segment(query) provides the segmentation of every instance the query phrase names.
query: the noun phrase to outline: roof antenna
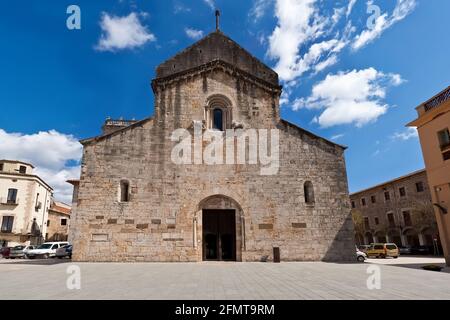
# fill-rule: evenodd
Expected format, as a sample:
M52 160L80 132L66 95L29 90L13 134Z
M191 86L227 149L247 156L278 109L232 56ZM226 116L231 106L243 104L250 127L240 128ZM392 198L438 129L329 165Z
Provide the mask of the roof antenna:
M215 11L216 21L216 31L219 31L219 23L220 11L218 10Z

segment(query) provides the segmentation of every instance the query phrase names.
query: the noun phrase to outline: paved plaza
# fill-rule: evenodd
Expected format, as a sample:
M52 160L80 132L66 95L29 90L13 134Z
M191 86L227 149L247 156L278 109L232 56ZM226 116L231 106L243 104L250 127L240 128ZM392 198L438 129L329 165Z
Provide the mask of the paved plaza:
M227 263L223 262L185 263L74 263L67 260L10 260L0 259L0 299L191 299L235 299L388 299L450 299L450 275L448 268L441 272L420 270L418 266L433 263L443 265L443 259L401 257L397 259L372 259L362 263L340 264L319 262L275 263ZM368 267L374 265L379 266L381 273L381 289L367 289ZM68 267L78 265L81 273L81 289L67 289Z

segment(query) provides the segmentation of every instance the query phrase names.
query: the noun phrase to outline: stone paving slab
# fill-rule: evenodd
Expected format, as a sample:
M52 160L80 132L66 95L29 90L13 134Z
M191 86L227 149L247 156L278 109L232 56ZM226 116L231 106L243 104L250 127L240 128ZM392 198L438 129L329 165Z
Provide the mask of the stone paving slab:
M381 290L368 290L366 283L368 276L367 269L372 263L337 264L320 262L258 263L230 263L220 262L188 263L73 263L67 260L17 260L13 261L0 259L0 299L163 299L177 300L182 299L227 299L232 300L275 299L334 299L450 299L450 273L428 271L405 267L377 264L381 272ZM66 282L68 277L67 268L72 265L80 266L81 273L81 290L67 290Z

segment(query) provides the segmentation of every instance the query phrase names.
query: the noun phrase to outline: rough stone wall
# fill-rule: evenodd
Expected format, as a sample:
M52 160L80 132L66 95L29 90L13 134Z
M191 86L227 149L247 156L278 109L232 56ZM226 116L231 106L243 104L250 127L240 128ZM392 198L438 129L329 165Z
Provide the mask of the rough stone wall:
M272 246L280 246L282 261L330 260L335 261L354 260L354 243L343 148L333 144L279 119L278 112L278 95L268 91L239 77L235 77L222 70L216 70L160 88L155 92L155 116L131 128L116 132L109 136L85 143L76 212L71 221L71 239L74 244L74 261L202 261L202 237L201 204L206 198L228 199L236 205L238 215L236 232L240 248L238 259L245 261L258 261L264 256L272 257ZM245 124L246 128L280 129L280 169L277 175L261 175L259 165L176 165L169 160L174 143L169 138L174 129L191 127L193 120L203 120L206 100L213 94L225 95L232 103L233 119ZM119 203L119 184L124 179L130 182L130 202ZM312 206L304 203L304 181L312 181L314 188L315 202Z

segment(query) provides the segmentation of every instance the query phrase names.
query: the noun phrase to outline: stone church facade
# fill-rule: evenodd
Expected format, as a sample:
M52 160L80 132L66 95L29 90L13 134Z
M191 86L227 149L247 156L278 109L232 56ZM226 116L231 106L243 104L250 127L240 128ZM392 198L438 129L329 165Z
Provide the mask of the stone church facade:
M72 215L70 241L74 244L73 261L192 261L215 260L250 261L273 260L274 246L279 248L281 261L354 261L355 251L343 147L319 137L280 118L279 99L282 90L276 73L259 61L220 31L216 30L170 59L158 66L152 85L155 98L155 112L152 117L139 121L105 121L102 135L81 141L84 147L80 180L76 182L74 206ZM261 174L260 164L208 164L204 163L178 164L172 160L174 147L173 132L180 128L192 133L197 125L202 133L260 129L277 130L279 137L279 167L274 174ZM201 149L207 148L208 142L202 140Z

